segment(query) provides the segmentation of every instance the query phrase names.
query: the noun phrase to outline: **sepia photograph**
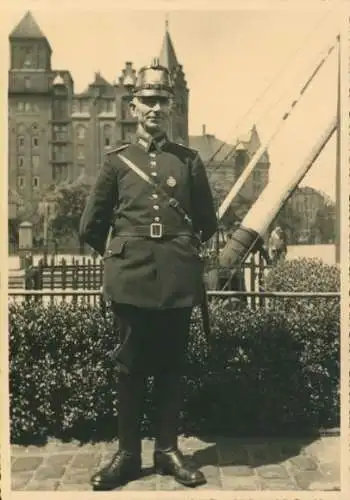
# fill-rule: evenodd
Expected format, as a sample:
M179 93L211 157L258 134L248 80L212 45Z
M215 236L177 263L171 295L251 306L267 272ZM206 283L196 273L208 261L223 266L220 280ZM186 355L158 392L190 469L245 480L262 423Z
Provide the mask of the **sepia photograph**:
M31 499L39 492L114 492L122 498L169 498L235 499L238 492L282 498L282 492L313 493L335 492L339 500L350 483L342 443L341 369L348 339L343 331L344 269L348 280L348 186L348 145L343 142L349 113L344 111L349 87L348 34L337 2L311 2L309 7L292 8L290 2L216 4L168 1L128 6L118 2L55 2L38 1L7 2L3 8L2 32L6 38L7 123L4 168L7 218L4 222L7 263L7 291L4 305L7 318L2 376L5 416L1 447L1 476L13 499L26 491Z

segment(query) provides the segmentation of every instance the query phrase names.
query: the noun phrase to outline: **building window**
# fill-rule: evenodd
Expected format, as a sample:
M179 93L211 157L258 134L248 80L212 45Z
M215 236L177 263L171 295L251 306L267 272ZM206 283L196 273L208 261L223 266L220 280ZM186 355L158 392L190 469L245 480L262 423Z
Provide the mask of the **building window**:
M18 102L17 103L16 108L18 112L23 112L24 110L24 102L20 101Z
M17 143L19 149L23 149L25 145L25 137L23 135L19 135L21 136L18 136L18 140Z
M53 140L58 141L63 141L67 139L67 127L58 125L55 125L53 128Z
M33 136L35 137L32 137L32 147L35 148L39 147L39 138L37 136Z
M33 66L33 50L30 48L25 48L24 50L23 67L25 68L29 68Z
M40 167L40 159L39 155L33 155L32 158L32 164L33 170L34 172L38 172Z
M81 111L84 113L89 113L89 102L86 100L82 101L81 102Z
M73 101L72 106L72 112L75 113L89 113L89 104L87 100L77 99Z
M65 161L65 150L62 146L56 145L54 145L53 148L52 153L53 161L58 161L62 162Z
M79 162L84 161L85 158L84 151L83 147L79 146L81 147L78 146L77 153L77 159Z
M30 77L24 77L24 85L25 89L30 89L31 87L31 82Z
M86 131L85 127L82 125L78 125L76 129L76 133L77 139L83 141L85 139Z
M58 99L53 102L53 119L60 120L64 120L66 117L66 110L67 112L66 105L66 101L62 99Z
M59 182L65 181L67 179L68 171L67 166L65 165L62 165L58 166L54 166L52 172L53 180Z
M112 143L112 129L111 125L105 125L103 128L104 147L110 147Z
M32 129L34 132L38 131L39 126L38 125L37 123L33 123L32 125Z
M123 98L122 103L122 119L127 120L135 119L132 117L129 104L130 102L130 98Z
M33 186L34 188L38 188L39 186L39 179L38 177L34 177L33 180Z
M24 156L18 156L17 159L17 165L19 168L23 168L24 166Z
M31 104L28 102L27 101L24 105L24 109L26 112L30 112L32 108L31 109Z
M19 176L17 179L17 182L18 188L22 189L24 186L24 178L23 176Z
M133 143L135 136L136 128L131 126L124 126L123 129L123 140Z
M101 108L102 112L112 113L114 110L114 101L109 99L108 99L101 101Z

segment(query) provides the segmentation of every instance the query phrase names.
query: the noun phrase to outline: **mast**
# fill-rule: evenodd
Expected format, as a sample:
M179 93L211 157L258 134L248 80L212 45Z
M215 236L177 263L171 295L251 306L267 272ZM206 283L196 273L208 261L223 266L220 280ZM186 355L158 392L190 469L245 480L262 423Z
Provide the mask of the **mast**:
M222 203L217 213L218 218L220 221L235 198L253 170L269 146L272 141L280 130L281 127L291 115L295 107L300 101L309 86L339 42L339 35L337 35L335 44L334 44L328 49L327 53L318 64L299 92L299 97L291 103L289 111L284 114L278 123L274 131L266 142L260 146L258 150L248 164Z
M331 122L319 140L312 149L310 153L296 173L289 178L282 186L280 182L269 183L265 188L250 210L243 220L240 227L235 231L222 250L220 257L220 267L227 270L227 279L224 289L228 286L232 278L235 274L237 267L244 262L248 255L260 245L267 230L271 223L317 159L337 128L337 118L335 117ZM219 286L219 269L212 269L209 273L209 284L212 289L217 289Z

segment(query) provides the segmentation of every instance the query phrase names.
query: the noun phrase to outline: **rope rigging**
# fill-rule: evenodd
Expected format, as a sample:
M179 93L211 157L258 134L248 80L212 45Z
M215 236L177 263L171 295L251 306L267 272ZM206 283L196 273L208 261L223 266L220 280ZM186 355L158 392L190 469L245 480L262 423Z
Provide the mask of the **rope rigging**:
M251 106L238 121L234 129L234 135L236 136L238 131L241 124L249 114L266 95L273 86L281 77L290 66L293 61L298 57L299 53L303 50L309 39L311 39L316 31L327 17L327 20L331 11L327 11L315 24L305 38L301 44L293 54L291 59L288 59L287 63L280 69L272 80L259 96L255 100ZM226 144L226 142L223 142L210 158L207 162L207 166L212 162ZM226 159L230 156L231 151L217 167L218 169ZM237 145L236 145L231 149L234 151ZM231 133L230 137L233 135Z
M227 209L234 199L263 154L280 131L281 127L291 115L296 106L300 101L307 89L335 48L339 43L339 34L336 38L336 43L331 46L327 51L327 54L322 59L314 70L311 77L310 76L300 90L297 98L292 101L288 111L284 113L273 132L265 143L266 144L261 145L248 164L241 175L232 188L219 208L218 213L218 219L221 220Z

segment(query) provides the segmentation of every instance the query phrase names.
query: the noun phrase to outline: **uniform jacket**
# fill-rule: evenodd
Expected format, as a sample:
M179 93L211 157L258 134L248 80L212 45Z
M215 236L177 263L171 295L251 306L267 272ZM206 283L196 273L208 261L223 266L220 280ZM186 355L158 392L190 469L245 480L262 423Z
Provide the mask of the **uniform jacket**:
M188 307L201 303L203 265L198 253L198 248L189 228L180 215L169 206L168 199L157 192L134 172L118 157L118 153L122 154L158 182L164 190L179 201L181 205L192 218L195 232L200 232L202 241L207 241L217 230L217 221L212 196L204 166L197 152L168 140L165 135L156 141L139 137L136 143L123 146L108 153L82 215L80 225L80 238L104 257L104 292L106 297L118 303L124 303L147 308L169 308ZM148 231L150 223L162 223L165 236L159 240L137 234L139 230ZM106 241L111 223L113 227L112 237L106 249Z

